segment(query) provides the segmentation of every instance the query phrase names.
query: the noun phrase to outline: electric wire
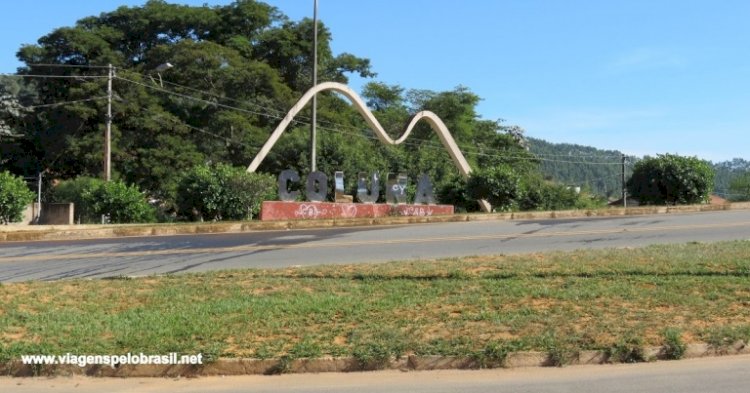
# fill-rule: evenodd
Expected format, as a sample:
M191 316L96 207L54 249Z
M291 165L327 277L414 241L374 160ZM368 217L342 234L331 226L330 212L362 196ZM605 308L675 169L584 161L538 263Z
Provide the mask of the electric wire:
M242 101L227 97L223 97L200 90L170 82L166 82L167 84L234 102L248 104L264 109L268 112L259 112L220 103L169 90L123 77L118 75L113 78L163 93L229 110L233 110L273 119L280 120L284 118L283 112L249 101ZM582 154L534 154L530 156L507 155L503 150L484 147L479 152L469 149L465 152L468 155L509 159L590 165L622 165L618 162L569 160L544 158L548 157L573 157L577 158L592 157L602 160L611 157L616 158L612 155ZM337 127L360 131L359 127L323 121L327 126L318 126L324 131L337 132L343 134L355 135L375 140L377 137L365 135L360 132L354 133L341 130ZM439 145L437 141L428 139L417 139L412 138L405 143L410 146L444 150L443 146ZM60 78L108 78L108 76L76 75L17 75L1 74L6 76L27 77ZM55 65L38 63L29 66L48 66L96 68L108 68L108 66L68 65ZM304 121L305 117L298 115L294 125L307 125L311 124ZM97 97L90 99L73 101L69 103L97 100L103 97ZM55 106L56 104L31 106L28 108L39 108L49 106ZM133 71L125 70L129 72L143 76L148 76ZM202 133L207 131L200 129ZM490 154L493 152L502 154ZM276 113L267 113L272 111Z

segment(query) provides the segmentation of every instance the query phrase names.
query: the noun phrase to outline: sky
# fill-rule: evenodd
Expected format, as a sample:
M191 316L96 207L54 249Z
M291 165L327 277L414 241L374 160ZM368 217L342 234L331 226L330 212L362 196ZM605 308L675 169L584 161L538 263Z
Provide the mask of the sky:
M526 129L526 135L557 143L571 143L618 150L637 156L671 153L693 156L718 162L738 157L750 159L750 22L750 0L615 0L611 1L589 0L318 0L318 17L332 31L334 55L345 52L370 59L377 81L410 89L445 91L463 85L483 99L477 109L483 119L500 120ZM72 25L80 18L114 10L121 5L141 6L146 0L42 0L16 1L2 0L3 22L0 26L0 73L13 73L20 64L14 56L22 44L32 44L55 28ZM266 0L295 21L313 14L313 0ZM169 1L194 5L225 5L231 1ZM358 92L366 81L353 76L350 84Z

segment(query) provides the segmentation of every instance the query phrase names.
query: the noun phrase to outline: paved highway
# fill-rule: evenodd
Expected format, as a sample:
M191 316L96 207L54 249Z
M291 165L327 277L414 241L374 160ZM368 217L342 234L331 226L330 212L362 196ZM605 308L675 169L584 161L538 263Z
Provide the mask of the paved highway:
M588 393L623 393L627 392L660 393L746 393L750 384L750 356L729 356L727 357L628 365L576 366L561 368L541 368L488 370L409 372L392 371L361 373L334 373L267 376L212 377L192 379L132 378L128 379L69 377L22 379L0 378L0 390L20 393L55 392L89 393L94 392L161 392L165 391L237 393L241 392L288 393L297 392L328 393L385 393L395 392L456 393L471 392L475 393L508 392L561 393L565 392Z
M221 269L260 267L266 268L323 264L357 263L495 254L508 254L555 250L570 250L586 248L630 247L661 243L708 242L724 240L750 239L750 210L603 218L589 218L525 221L475 221L471 222L260 232L233 234L163 236L67 241L0 243L0 281L51 280L79 277L94 278L205 271Z

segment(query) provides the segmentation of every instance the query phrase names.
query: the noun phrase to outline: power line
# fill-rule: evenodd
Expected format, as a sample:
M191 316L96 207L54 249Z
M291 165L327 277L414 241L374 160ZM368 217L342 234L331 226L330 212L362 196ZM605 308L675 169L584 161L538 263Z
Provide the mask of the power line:
M0 76L8 77L27 78L39 78L62 79L105 79L109 77L105 76L83 75L55 75L33 74L13 74L1 73Z
M215 94L171 82L164 82L165 84L175 86L218 98L243 104L248 104L276 113L264 113L236 107L211 101L185 94L172 91L118 76L115 78L164 93L209 104L227 109L239 111L265 117L279 120L283 119L286 113L281 111L248 101L243 101L227 97L219 96ZM510 157L504 155L505 158L513 158L531 160L540 160L548 162L599 165L619 165L619 162L587 162L563 160L554 160L538 158L529 158L524 156ZM360 130L355 126L322 121L332 126L346 128L354 130ZM497 155L468 151L467 155L474 155L494 157L500 157ZM571 157L571 154L558 154L554 155L534 154L538 157L542 156L549 157ZM411 142L435 143L435 141L424 139L413 139L412 137ZM589 157L605 158L609 155L592 155L578 155L578 157ZM321 128L325 130L344 133L344 131L328 127ZM484 151L504 152L501 149L495 149L485 148ZM294 120L297 124L310 125L310 123L298 120ZM141 76L147 77L149 76L132 71L126 71ZM310 120L310 119L298 114L295 118L305 119ZM434 147L443 149L442 145Z
M60 102L56 103L36 105L29 106L23 107L26 109L34 109L48 107L52 107L71 104L76 103L92 101L100 100L109 98L106 96L100 96L102 97L97 97L86 99L77 100Z
M588 165L621 165L621 162L593 162L579 161L557 160L545 159L545 158L514 155L506 155L490 154L468 150L464 152L465 155L498 158L532 161L540 161L558 163L566 163ZM416 147L434 149L444 151L444 148L441 144L440 146L429 144L432 141L426 141L428 144L419 144L414 141L407 140L403 144ZM362 137L368 139L377 140L377 137L370 137L361 133L352 133L340 130L327 128L321 128L325 131L329 131L344 134ZM502 150L493 150L497 152Z
M107 65L86 65L64 64L42 63L29 63L25 66L30 67L39 67L62 68L80 68L101 69L107 69L110 67Z
M248 104L271 112L275 112L274 116L278 118L282 118L287 114L285 110L276 109L272 108L259 104L253 102L249 100L245 101L229 97L221 96L217 94L211 93L205 90L202 90L183 85L168 81L163 80L162 83L166 85L170 85L201 94L211 96L223 100L234 102L241 104ZM150 78L152 76L150 75L140 73L130 70L123 70L122 71L141 76Z
M160 114L153 114L152 118L165 124L167 120L168 121L172 122L176 125L183 126L187 128L216 138L225 140L227 142L244 146L250 148L259 149L259 147L248 144L240 141L234 140L231 138L214 133L201 128L190 125L182 122L178 119L174 119L166 117ZM144 109L149 110L149 107Z
M248 101L247 102L227 97L223 97L200 90L170 82L166 84L209 95L221 99L245 104L249 104L268 111L272 111L277 113L265 113L232 106L176 92L118 76L117 79L163 93L226 109L238 111L264 117L280 120L285 116L280 116L281 111ZM585 154L536 154L532 157L502 154L491 154L487 152L505 153L502 149L482 148L482 152L467 150L466 155L522 160L589 165L619 165L619 162L599 162L566 160L543 158L547 157L574 157L579 158L588 157L605 158L609 155ZM422 148L444 149L443 145L437 145L435 140L412 138L404 144ZM27 75L3 74L7 76L18 77L65 78L85 78L94 79L107 78L107 76L101 76L81 75L77 76L65 75ZM373 136L369 136L359 133L352 133L329 127L320 127L324 130L346 134L355 135L371 139L378 140ZM324 121L324 123L338 127L360 131L356 126L346 125ZM77 67L74 65L32 64L37 66ZM34 106L29 108L62 105L67 103L63 103ZM68 103L96 100L103 97L67 102ZM105 66L80 66L87 68L108 68ZM296 124L309 125L309 123L295 119ZM132 71L127 71L137 75L148 76ZM297 118L306 119L298 114Z
M283 117L278 117L266 114L263 113L235 107L199 98L184 94L171 91L144 83L127 79L116 75L115 79L121 80L154 90L167 94L169 94L183 98L227 109L235 110L255 115L274 118L279 119L283 119Z

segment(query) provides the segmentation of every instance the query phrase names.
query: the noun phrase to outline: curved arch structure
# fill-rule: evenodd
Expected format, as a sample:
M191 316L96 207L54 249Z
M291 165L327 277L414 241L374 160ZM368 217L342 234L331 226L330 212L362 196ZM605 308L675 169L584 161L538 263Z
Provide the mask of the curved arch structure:
M307 91L290 110L272 134L248 167L247 171L252 173L256 170L294 118L317 93L327 90L333 90L347 97L362 116L381 142L385 144L394 145L400 144L406 140L415 126L420 120L424 119L438 135L441 141L453 160L460 173L466 178L471 172L471 168L445 125L437 115L429 111L422 111L413 116L402 136L395 140L388 135L358 94L344 84L333 82L325 82L317 85ZM484 211L490 211L491 207L488 202L480 199L480 205Z

